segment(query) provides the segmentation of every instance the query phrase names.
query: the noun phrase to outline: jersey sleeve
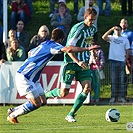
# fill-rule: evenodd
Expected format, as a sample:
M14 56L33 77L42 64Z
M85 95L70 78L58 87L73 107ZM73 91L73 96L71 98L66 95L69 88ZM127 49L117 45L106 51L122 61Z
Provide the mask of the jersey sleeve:
M56 55L57 54L61 54L62 53L61 49L65 46L59 45L55 47L50 49L51 54Z
M76 26L73 26L70 32L69 33L67 40L66 46L67 45L68 46L73 45L71 46L76 46L76 45L78 41L81 37L80 32L77 28Z

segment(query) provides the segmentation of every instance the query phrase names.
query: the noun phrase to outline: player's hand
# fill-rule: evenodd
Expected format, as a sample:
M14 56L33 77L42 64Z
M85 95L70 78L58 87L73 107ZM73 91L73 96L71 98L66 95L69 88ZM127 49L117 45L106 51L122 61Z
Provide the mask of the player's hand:
M102 47L99 45L93 45L89 47L89 51L90 50L96 49Z
M85 68L87 67L86 63L82 61L80 61L77 63L80 67Z

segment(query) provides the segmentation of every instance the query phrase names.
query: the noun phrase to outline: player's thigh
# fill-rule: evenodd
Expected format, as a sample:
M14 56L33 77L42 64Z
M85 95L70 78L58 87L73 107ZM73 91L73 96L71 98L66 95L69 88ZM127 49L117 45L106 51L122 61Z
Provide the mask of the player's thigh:
M41 95L45 95L44 92L44 88L43 90L42 86L39 81L35 83L35 86L40 96Z
M34 82L31 81L25 78L24 75L23 75L19 73L17 73L15 77L16 85L18 91L20 95L20 96L24 96L31 92L36 90L37 89Z
M88 92L89 91L90 91L91 87L91 83L93 78L93 76L90 69L87 69L79 71L76 75L76 80L80 82L83 89L86 89L84 90ZM89 89L89 90L88 90L88 89Z
M60 72L60 79L61 83L60 94L61 97L66 97L64 96L68 95L73 78L74 80L75 74L75 66L71 63L69 64L63 64L63 65Z
M40 107L41 105L41 100L39 94L37 90L35 90L31 92L24 96L29 100L30 100L32 104L33 104L37 107Z
M92 82L93 76L93 75L90 69L80 69L82 70L78 70L75 76L77 81L81 82L80 83L85 80L88 80Z
M37 87L36 85L36 87L37 89L29 93L24 96L31 101L36 107L40 107L42 105L46 104L46 99L44 93L41 92L41 94L38 88Z
M39 83L41 82L38 82L35 84L40 98L42 104L46 104L46 99L44 91L44 89L43 89L41 84Z
M72 80L74 79L75 75L76 72L75 67L73 63L69 63L67 64L63 64L61 68L60 75L60 82L65 84L65 85L68 84L66 85L71 85ZM63 89L64 87L62 83L62 85Z
M36 90L26 95L27 98L29 99L36 100L33 102L37 102L37 104L41 104L39 103L43 104L46 104L46 98L44 92L44 91L41 84L39 83L41 82L36 82L35 85Z
M20 96L24 96L28 99L36 106L40 106L41 104L40 94L41 95L45 94L44 93L43 89L40 84L41 83L35 83L31 81L26 79L24 76L24 75L17 73L15 79L16 77L16 83L17 89L20 95ZM45 101L45 97L44 95L43 101Z

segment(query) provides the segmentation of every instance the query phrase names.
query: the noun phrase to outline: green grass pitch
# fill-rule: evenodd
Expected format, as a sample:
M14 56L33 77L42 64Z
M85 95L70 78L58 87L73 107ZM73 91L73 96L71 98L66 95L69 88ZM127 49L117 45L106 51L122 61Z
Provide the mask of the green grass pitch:
M126 129L126 124L129 122L133 122L133 106L131 105L123 105L115 106L111 105L105 106L106 105L100 106L92 106L84 105L78 110L76 118L77 122L75 123L69 123L64 119L67 114L71 108L71 106L63 106L59 105L61 106L46 106L42 107L35 111L23 116L20 116L18 119L20 123L18 124L13 125L6 121L7 113L7 109L12 107L14 106L0 106L0 133L125 133L129 132ZM118 109L121 115L120 120L117 122L107 122L105 119L105 112L110 108L114 108Z

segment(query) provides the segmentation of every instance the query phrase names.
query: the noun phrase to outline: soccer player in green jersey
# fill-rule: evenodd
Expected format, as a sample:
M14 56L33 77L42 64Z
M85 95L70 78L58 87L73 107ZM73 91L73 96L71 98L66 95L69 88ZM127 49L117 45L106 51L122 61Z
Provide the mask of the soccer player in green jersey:
M88 61L90 54L89 50L85 52L73 53L65 53L64 56L64 62L60 73L61 81L61 88L56 88L46 93L46 96L47 98L52 97L64 97L68 95L72 81L74 78L75 77L77 81L79 81L82 87L82 91L78 96L72 108L68 114L65 119L66 120L69 122L76 122L75 117L74 119L75 114L77 111L82 105L86 98L88 94L91 90L91 86L92 76L90 70L88 66ZM83 47L81 48L89 47L90 44L89 44L92 39L96 39L97 29L94 23L97 14L96 10L90 7L90 8L87 9L84 15L84 21L81 22L74 25L71 30L68 36L66 45L68 46L72 45L73 46Z

